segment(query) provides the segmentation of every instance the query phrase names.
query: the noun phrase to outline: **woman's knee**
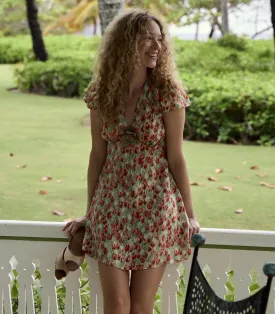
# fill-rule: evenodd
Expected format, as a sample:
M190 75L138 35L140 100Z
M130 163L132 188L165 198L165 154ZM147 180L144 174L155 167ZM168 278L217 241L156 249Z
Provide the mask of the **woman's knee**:
M130 312L130 300L129 296L117 295L108 298L108 300L104 300L104 314L129 314Z
M146 306L146 304L134 302L131 302L131 307L130 314L152 314L153 312L153 306L151 304Z

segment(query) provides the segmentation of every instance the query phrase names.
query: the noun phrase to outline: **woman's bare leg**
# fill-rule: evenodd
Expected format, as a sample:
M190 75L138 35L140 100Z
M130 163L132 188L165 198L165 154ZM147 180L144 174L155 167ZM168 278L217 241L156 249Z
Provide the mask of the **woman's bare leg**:
M99 272L102 289L103 294L104 308L104 314L130 314L130 300L129 277L129 271L122 270L102 263L98 263L99 267Z
M153 312L155 298L157 291L165 270L165 266L160 266L160 267L149 269L144 270L132 271L131 278L130 290L131 302L131 309L130 314L152 314Z

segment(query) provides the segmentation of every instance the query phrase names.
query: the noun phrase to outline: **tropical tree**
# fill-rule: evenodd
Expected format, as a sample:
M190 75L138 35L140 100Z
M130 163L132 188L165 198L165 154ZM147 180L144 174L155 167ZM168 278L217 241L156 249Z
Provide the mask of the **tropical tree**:
M253 0L165 0L125 0L125 7L142 7L163 16L167 23L172 23L181 26L193 24L197 24L197 35L199 30L199 22L206 21L211 24L211 30L209 37L213 36L215 29L218 29L222 34L229 31L228 11L234 10L241 4L248 4ZM108 24L117 13L123 5L124 0L76 0L78 4L63 15L54 22L44 29L45 35L59 27L65 27L70 32L76 32L84 28L85 23L96 24L97 19L100 17L100 21L103 32Z
M123 5L124 5L123 0L107 0L109 1L103 0L98 0L99 15L100 17L101 30L102 34L103 34L105 30L108 25L113 19L121 9Z
M248 4L253 0L188 0L184 2L186 9L183 19L182 25L186 25L197 24L197 29L199 23L203 21L209 22L211 26L211 30L209 34L209 38L213 38L212 37L217 28L222 34L229 32L229 25L228 12L236 9L242 4Z
M94 25L94 31L95 33L97 19L98 15L98 5L97 0L82 0L77 2L76 6L69 10L66 14L62 15L55 21L46 26L43 33L46 35L51 32L60 27L65 27L68 32L74 33L83 29L85 23L90 23Z
M101 30L103 34L107 26L114 17L116 15L123 5L123 0L111 0L107 1L101 0L78 0L76 6L60 17L54 22L48 25L44 30L45 35L53 31L59 27L65 27L68 31L73 33L79 31L84 27L85 23L90 23L94 25L94 33L96 33L96 28L98 16L100 18Z
M43 42L42 34L40 26L38 19L38 10L36 5L35 0L26 0L27 16L28 23L32 39L33 49L33 51L37 59L41 61L45 61L48 59L48 55Z
M220 6L221 8L222 24L222 28L223 34L225 34L229 32L229 27L228 10L228 0L221 0Z

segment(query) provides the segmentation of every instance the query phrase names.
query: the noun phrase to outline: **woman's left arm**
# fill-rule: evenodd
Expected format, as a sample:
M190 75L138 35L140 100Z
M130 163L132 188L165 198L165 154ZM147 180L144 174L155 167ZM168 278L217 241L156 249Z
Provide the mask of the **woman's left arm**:
M196 218L196 215L193 206L191 194L191 191L186 163L182 148L183 140L183 134L185 122L185 108L181 108L181 109L163 113L165 127L166 137L167 156L169 168L172 174L183 199L188 217L189 217L191 231L191 235L198 232L200 228Z

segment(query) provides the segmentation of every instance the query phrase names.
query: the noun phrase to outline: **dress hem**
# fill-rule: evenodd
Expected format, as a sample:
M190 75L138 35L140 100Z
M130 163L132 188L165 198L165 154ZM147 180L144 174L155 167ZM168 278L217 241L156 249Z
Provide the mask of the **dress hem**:
M189 259L191 255L189 255L186 257L184 257L179 260L175 260L168 262L167 261L160 263L156 266L153 266L145 268L140 268L140 267L138 264L137 267L135 267L127 266L123 268L118 266L118 264L111 262L107 261L103 261L103 260L90 255L86 252L84 254L90 258L94 259L94 260L103 264L117 268L117 269L133 271L131 270L139 270L154 269L159 267L164 266L181 263L188 260Z

